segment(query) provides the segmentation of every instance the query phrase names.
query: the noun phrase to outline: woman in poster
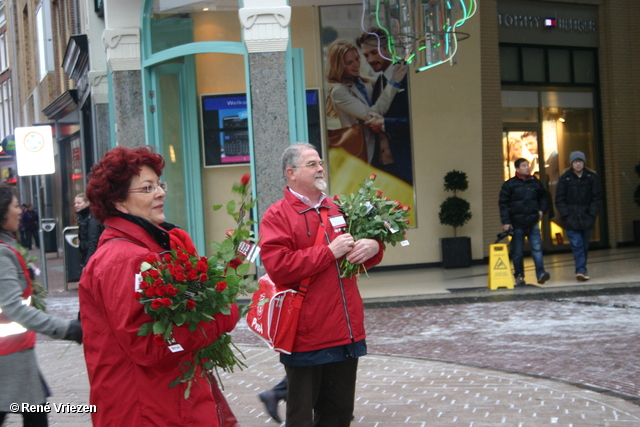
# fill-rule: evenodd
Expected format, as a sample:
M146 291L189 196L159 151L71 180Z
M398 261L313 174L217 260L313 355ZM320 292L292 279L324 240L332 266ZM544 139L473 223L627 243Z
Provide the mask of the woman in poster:
M360 76L360 54L355 45L345 40L336 40L328 46L326 75L328 97L327 102L327 116L339 119L342 128L338 132L343 147L349 152L370 164L374 155L376 140L375 132L363 124L377 116L384 116L400 86L399 84L406 75L406 66L395 67L392 79L376 102L372 105L373 84L370 80ZM360 143L363 139L366 150L354 149L354 144ZM339 143L330 140L330 147L336 147ZM357 137L361 141L354 141ZM352 135L351 139L346 135ZM350 148L344 145L348 144Z

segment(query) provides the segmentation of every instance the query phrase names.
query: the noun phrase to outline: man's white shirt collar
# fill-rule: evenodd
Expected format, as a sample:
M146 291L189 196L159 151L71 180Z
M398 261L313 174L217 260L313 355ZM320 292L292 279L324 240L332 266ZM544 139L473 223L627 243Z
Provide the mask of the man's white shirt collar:
M323 192L321 192L321 196L318 203L314 206L309 198L298 193L289 187L288 186L289 191L293 194L304 203L310 207L314 208L318 208L326 198L328 196Z

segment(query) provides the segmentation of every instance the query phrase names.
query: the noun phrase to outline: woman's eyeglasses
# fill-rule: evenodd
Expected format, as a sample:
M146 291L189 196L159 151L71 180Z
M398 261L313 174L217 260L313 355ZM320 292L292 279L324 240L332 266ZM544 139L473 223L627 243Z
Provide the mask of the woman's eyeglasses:
M160 188L166 192L168 188L168 186L166 182L160 182L157 184L151 184L143 187L135 188L128 190L128 193L153 193L157 192L159 187Z

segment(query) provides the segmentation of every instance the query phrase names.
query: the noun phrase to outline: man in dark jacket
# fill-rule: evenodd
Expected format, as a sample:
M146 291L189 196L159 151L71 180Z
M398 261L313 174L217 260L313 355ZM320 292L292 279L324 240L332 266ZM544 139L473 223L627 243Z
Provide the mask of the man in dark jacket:
M585 169L586 157L583 152L575 151L570 154L570 160L571 168L562 175L558 184L556 196L556 206L563 220L563 225L569 238L575 262L576 280L581 281L589 280L586 267L591 229L595 225L595 220L601 208L601 190L599 181L595 172Z
M519 158L514 163L516 175L503 184L499 198L500 213L504 231L514 230L511 245L512 258L515 272L516 284L521 285L525 284L523 260L524 236L528 238L533 259L538 283L542 284L550 279L549 273L545 271L542 252L542 242L538 223L548 210L547 193L540 181L530 174L530 164L525 158Z
M29 204L26 209L21 215L20 220L20 229L23 230L24 228L24 237L23 246L29 250L33 249L32 248L32 238L35 243L36 248L39 248L40 244L39 237L39 217L37 211L34 210L33 206Z
M79 193L75 198L74 206L76 213L78 228L79 249L81 257L80 262L80 267L84 268L87 264L90 258L96 250L100 236L104 228L91 214L90 209L90 202L84 193Z

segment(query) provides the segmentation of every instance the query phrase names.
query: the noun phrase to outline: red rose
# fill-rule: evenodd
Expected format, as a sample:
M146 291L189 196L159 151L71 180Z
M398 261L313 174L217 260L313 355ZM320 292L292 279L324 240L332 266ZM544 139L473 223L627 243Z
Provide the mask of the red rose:
M248 184L250 180L250 174L247 173L242 176L240 182L243 187L246 187Z
M161 299L159 297L158 299L154 299L151 303L151 307L154 309L159 309L163 304Z
M158 286L155 288L155 292L157 296L163 296L165 295L167 291L165 287L163 286Z
M339 201L340 195L334 195L333 200L335 201Z
M186 280L186 276L183 273L179 272L174 277L175 280L179 282L184 282Z
M229 264L230 267L235 269L243 263L243 261L238 257L236 257L236 258L230 261Z
M147 289L149 287L149 283L145 281L142 281L140 284L140 288L143 290Z
M406 220L406 224L409 225L410 225L410 220Z
M402 209L407 212L412 208L409 206L403 206L403 207Z
M154 279L155 279L159 278L160 274L158 270L154 269L150 270L149 271L149 276Z
M142 298L144 295L140 292L134 292L134 298L138 300Z
M227 230L225 234L227 238L231 238L234 232L234 230L232 229L228 229L230 230Z
M188 309L192 309L196 306L196 302L192 299L189 299L186 303L186 308Z
M145 290L145 295L148 297L152 297L156 296L155 289L156 288L150 287Z
M153 283L153 286L159 287L157 286L162 286L164 285L164 281L161 279L160 278L156 279Z
M169 262L171 262L172 258L170 254L168 253L164 253L162 257L163 257L164 261L168 263Z
M203 283L207 281L208 279L208 277L206 273L202 273L199 278L199 281Z
M170 307L172 304L172 300L168 298L162 298L161 300L162 304L166 307Z
M227 287L227 286L226 282L222 281L217 283L215 288L216 290L216 291L220 292L224 291Z
M382 197L383 196L383 192L379 190L376 192L376 194L378 197Z
M177 289L170 284L167 287L167 293L169 296L173 296L177 295L178 291Z
M208 262L198 261L196 265L196 269L197 271L202 273L207 271L208 269Z
M152 264L156 263L159 259L158 255L154 253L153 253L151 254L150 254L146 257L145 262Z
M155 334L153 338L153 342L158 346L164 346L164 339L163 335L159 334Z
M372 181L376 181L374 180L378 177L377 176L376 174L371 174L369 178Z
M177 256L178 260L183 263L187 263L189 261L189 257L185 252L181 252L177 254Z
M193 265L189 263L186 263L184 267L186 271L191 271L193 269Z
M187 274L187 279L191 281L195 281L198 276L198 272L195 270L189 270Z

